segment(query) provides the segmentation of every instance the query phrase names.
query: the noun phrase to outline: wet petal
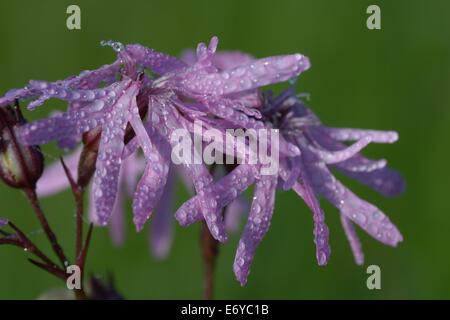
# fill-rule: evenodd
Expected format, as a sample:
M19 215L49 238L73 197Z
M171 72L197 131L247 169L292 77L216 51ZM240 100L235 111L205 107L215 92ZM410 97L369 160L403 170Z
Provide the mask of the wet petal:
M321 194L329 201L339 209L343 215L357 224L373 237L379 241L388 245L395 246L404 239L394 224L392 224L387 216L374 206L359 198L334 178L334 177L324 164L313 164L307 166L308 173L311 178L315 190Z
M222 214L221 211L217 210L217 203L214 197L209 196L210 192L209 186L212 182L213 178L204 164L186 164L182 164L194 185L194 187L198 195L203 196L199 201L199 206L204 218L213 237L217 240L223 242L227 240L227 235L225 231ZM161 101L159 101L160 106L157 104L152 106L153 111L155 112L161 120L161 124L156 128L161 131L161 135L165 136L168 141L173 145L177 143L171 139L171 137L175 129L183 128L183 125L179 122L180 116L175 109ZM165 107L162 111L161 106Z
M123 92L130 86L131 80L127 79L110 86L105 97L87 104L80 108L74 108L64 113L59 113L45 119L26 124L17 128L18 133L23 143L33 145L45 144L51 141L60 141L64 139L72 139L101 125L105 124L106 118L111 117L111 114ZM114 113L121 112L118 110L114 110Z
M170 161L169 155L163 145L162 138L152 134L152 138L154 143L146 153L147 164L143 175L137 186L133 201L134 222L138 231L142 230L143 226L150 216L153 210L156 206L162 195L166 184Z
M246 284L248 275L250 271L250 267L253 260L256 249L269 228L274 208L275 200L275 195L278 176L262 176L260 180L256 183L254 195L249 215L248 220L238 246L233 267L236 278L242 285Z
M255 182L255 178L258 170L255 166L245 164L241 164L228 174L210 186L210 196L217 202L217 210L220 210L231 203L251 185ZM175 216L181 225L186 226L199 221L203 218L200 203L208 199L201 199L202 195L198 195L183 204L176 212Z
M358 129L336 128L326 128L325 130L330 136L332 138L339 141L354 141L362 139L364 137L370 137L373 143L393 143L398 140L398 136L397 132L393 131L384 131L376 130Z
M163 75L186 67L186 64L180 60L176 58L171 56L137 44L132 45L127 45L126 50L130 55L146 68L151 70L160 75Z
M314 240L316 247L316 257L319 265L327 265L330 256L329 235L329 229L325 222L325 218L324 213L316 196L312 188L311 181L312 177L307 172L302 159L297 159L295 164L300 170L298 180L293 185L293 190L302 198L313 213L314 229ZM286 181L289 179L290 175L286 169L286 165L283 163L280 172L282 179Z
M225 214L225 223L227 231L232 232L237 232L242 217L249 211L250 205L246 198L242 195L241 195L231 203L227 206Z
M360 265L364 264L364 255L362 250L362 246L350 219L349 219L343 215L341 215L341 222L345 233L350 245L355 261L356 264Z
M116 246L120 246L124 244L125 238L125 230L126 228L124 220L124 187L123 182L124 178L124 172L122 169L119 180L119 186L118 193L116 199L111 216L110 230L110 234L113 242Z
M111 215L114 205L118 189L118 183L124 145L124 139L126 126L130 118L129 108L138 91L138 85L133 83L123 94L115 105L115 110L112 120L106 123L102 130L97 162L94 176L93 189L95 205L96 217L95 221L100 225L106 225Z
M159 259L164 259L169 253L172 243L173 237L172 222L174 190L174 167L171 167L163 193L157 207L156 207L154 216L151 224L150 241L150 245L154 256Z
M248 63L255 60L251 55L238 51L220 51L216 52L213 58L213 63L218 69L223 70L228 70Z
M320 160L327 164L333 164L341 162L349 159L357 154L371 142L372 142L370 136L365 136L350 146L349 146L344 149L337 151L329 151L324 149L320 149L306 144L302 144L310 150L317 156L318 156Z
M39 197L46 197L60 192L70 187L69 181L59 160L55 162L45 168L43 174L37 183L36 187L36 191ZM64 162L71 173L71 174L75 181L77 180L78 170L78 163L80 156L81 152L81 148L78 148L72 153L64 157L63 158Z
M381 169L375 170L368 172L351 172L342 168L338 167L344 174L348 176L373 189L383 195L389 197L396 196L400 194L404 191L405 187L405 182L402 176L396 171L386 167Z
M218 95L222 95L254 89L263 86L284 81L297 76L302 72L308 69L310 65L308 58L299 54L279 56L262 59L237 67L231 70L223 71L218 73L202 74L191 74L183 78L180 83L182 87L189 91L199 94Z
M394 196L399 194L404 191L405 183L401 175L397 172L389 168L385 167L387 161L383 160L371 160L366 158L359 154L357 154L352 157L342 162L335 164L336 168L348 176L370 187L385 196ZM311 132L316 140L324 147L330 150L342 150L347 147L343 144L333 139L321 128Z

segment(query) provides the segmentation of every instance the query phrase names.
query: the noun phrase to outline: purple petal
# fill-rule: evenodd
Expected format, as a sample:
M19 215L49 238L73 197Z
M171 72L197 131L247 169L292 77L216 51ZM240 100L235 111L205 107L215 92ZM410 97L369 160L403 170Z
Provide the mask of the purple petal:
M173 241L172 221L174 190L174 167L170 168L165 188L157 207L156 207L154 216L151 224L150 241L150 245L154 256L159 259L164 259L169 253Z
M140 144L143 150L146 162L145 171L137 186L133 201L134 222L138 231L142 230L145 223L147 221L162 195L167 179L170 161L169 146L166 140L150 126L146 129L138 116L137 106L133 102L135 110L131 120L131 123Z
M181 166L176 166L175 169L177 171L177 175L180 177L183 184L187 190L190 195L194 194L194 189L193 184L185 167Z
M341 222L347 238L349 242L355 261L357 265L363 265L364 263L364 255L363 253L361 244L354 228L351 221L343 215L341 215Z
M245 164L241 164L234 169L234 170L214 184L210 186L210 196L217 202L217 209L219 212L223 208L231 203L251 185L254 183L258 168ZM186 226L199 221L203 218L201 207L201 203L209 199L201 199L206 197L204 196L198 195L185 202L176 212L175 217L182 226Z
M197 60L197 56L195 50L191 49L187 49L183 51L182 52L180 56L180 60L184 62L188 65L193 65Z
M128 159L124 160L125 173L124 176L125 192L131 196L135 192L138 181L138 178L143 174L146 164L144 158L136 153L133 153Z
M213 63L218 69L223 70L228 70L248 63L255 60L251 55L242 52L236 51L220 51L216 52L213 58Z
M387 163L386 159L376 160L370 160L358 155L356 155L351 158L342 162L336 164L335 167L343 171L356 172L372 172L386 167Z
M227 206L225 214L225 223L227 231L232 232L237 232L241 218L249 209L250 206L247 200L241 195L231 203Z
M250 271L250 267L253 260L256 249L266 233L270 225L275 203L275 195L278 177L279 176L262 176L260 180L256 183L254 195L247 223L237 249L233 268L236 277L242 286L246 284L248 275Z
M405 188L405 182L401 175L396 171L386 167L381 169L368 172L352 172L344 169L340 167L336 167L346 175L373 189L381 194L385 196L390 197L396 196L403 192Z
M238 128L244 128L261 129L265 127L263 122L256 120L252 117L250 117L245 113L251 110L243 110L244 107L238 102L233 101L228 99L208 99L205 103L208 110L215 115L229 121Z
M308 164L307 169L315 189L340 210L342 214L357 224L377 240L388 245L395 246L403 239L397 228L390 221L387 216L374 206L359 198L355 195L338 181L337 181L324 164Z
M72 89L68 87L62 87L60 84L43 81L36 81L31 81L29 86L37 91L38 89L42 95L48 98L57 98L63 100L82 103L83 102L90 102L104 98L108 92L104 88L87 89Z
M100 225L106 225L112 213L118 189L118 184L121 162L121 158L124 147L124 138L126 125L130 117L130 113L129 108L138 91L138 83L133 83L123 94L119 99L114 110L115 114L111 121L107 122L102 131L96 167L96 171L94 177L93 188L96 213L96 222Z
M105 123L105 119L112 111L123 91L130 86L131 80L128 79L114 84L107 89L107 95L100 100L96 100L80 108L75 108L63 113L59 113L48 118L20 126L16 129L23 143L30 145L35 145L44 144L54 140L59 141L66 139L72 139Z
M45 168L43 174L37 183L36 190L39 197L46 197L60 192L68 188L70 184L62 166L60 161L56 161ZM78 148L72 153L64 157L63 158L64 162L69 170L69 171L74 179L77 180L78 171L77 169L80 156L82 148Z
M132 45L127 45L126 50L130 55L146 68L151 70L160 75L163 75L186 67L186 64L180 60L174 57L168 55L140 45L136 44Z
M192 74L182 79L181 84L186 90L199 94L222 95L254 89L263 86L284 81L297 76L302 72L308 69L310 65L307 57L298 54L282 56L273 57L257 60L246 65L240 66L231 70L208 74Z
M349 159L357 154L371 142L372 142L370 136L365 136L352 145L347 147L344 149L337 151L330 151L323 149L316 148L308 145L308 148L317 156L318 156L320 160L327 164L333 164L341 162Z
M124 190L123 180L125 179L124 174L125 171L122 169L120 174L119 183L119 187L118 192L111 216L110 230L110 234L114 245L119 246L123 245L125 238L125 233L124 210Z
M58 82L60 82L64 87L79 88L94 88L98 86L102 81L106 81L108 83L115 79L116 74L119 72L121 65L121 61L117 59L114 63L101 66L100 68L93 70L87 70L82 72L78 75Z
M339 141L354 141L359 140L365 137L370 137L373 143L393 143L398 140L398 136L397 132L393 131L384 131L374 130L358 129L336 128L326 128L325 130L330 136L332 138Z
M113 244L117 246L123 245L125 238L125 229L123 200L123 188L122 181L123 177L122 168L121 170L118 194L115 201L111 216L110 228L109 230ZM91 186L88 193L89 195L88 213L89 221L98 226L98 222L95 207L94 193Z
M194 187L198 195L204 196L199 201L199 205L204 218L213 237L218 241L223 242L227 240L227 235L224 226L221 211L217 210L217 203L214 197L209 196L210 192L208 187L212 183L213 179L207 168L202 164L183 164L184 167L194 185ZM180 123L181 116L172 106L159 100L159 104L152 105L152 109L162 121L157 126L158 130L162 130L162 135L166 136L167 140L173 145L177 143L171 139L171 137L175 129L183 128L182 123ZM160 109L164 106L164 110Z
M404 191L405 183L403 179L399 173L386 167L386 160L378 160L376 161L368 159L358 154L357 154L352 157L335 165L337 169L346 175L372 188L376 191L385 196L394 196L399 194ZM341 150L347 147L343 144L333 139L321 128L317 130L310 130L314 138L324 147L330 150Z
M252 90L248 90L237 93L233 93L225 96L228 98L243 104L244 106L248 108L255 109L261 107L263 100L261 92L259 89L254 89ZM259 115L254 116L259 119Z
M143 175L137 186L133 201L133 208L134 216L133 220L136 226L137 231L141 231L146 221L147 221L162 195L166 183L169 166L168 160L161 155L155 152L151 160L148 161Z
M200 210L204 219L207 224L212 236L217 240L224 243L228 238L226 233L221 210L218 209L217 202L210 189L210 185L212 184L212 177L204 165L197 165L194 164L190 165L184 165L190 177L194 184L194 187L199 197L196 204Z
M0 107L4 107L5 106L14 104L15 100L20 100L29 98L36 95L36 92L33 91L27 88L23 88L19 89L14 89L10 90L2 97L0 97Z
M208 68L207 70L215 72L218 70L213 66L212 61L212 59L217 48L218 42L218 38L214 36L215 37L212 37L208 46L207 46L203 43L199 43L196 50L197 60L194 66L198 68Z
M299 180L295 182L292 189L302 198L313 213L314 229L314 240L316 247L316 257L319 265L327 265L330 256L329 235L329 230L325 222L325 216L318 200L311 187L311 178L307 172L301 159L297 159L295 164L300 170ZM284 164L280 171L281 176L286 182L290 176L285 168Z

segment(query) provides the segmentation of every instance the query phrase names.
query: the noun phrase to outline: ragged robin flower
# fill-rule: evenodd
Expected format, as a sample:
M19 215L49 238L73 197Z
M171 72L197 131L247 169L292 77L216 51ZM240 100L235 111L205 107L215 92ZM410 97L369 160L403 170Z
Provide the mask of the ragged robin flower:
M114 42L105 42L117 51L118 59L113 63L92 71L86 71L76 76L54 82L32 81L24 88L9 91L0 101L0 106L8 104L17 99L33 99L27 107L32 110L44 103L47 99L54 98L69 102L68 111L20 127L18 133L22 142L29 145L44 144L56 140L61 147L73 147L81 138L82 134L99 128L101 132L93 184L96 224L106 225L110 218L116 201L122 162L139 148L143 151L147 164L135 191L133 200L134 222L137 229L141 230L162 196L169 170L171 142L170 138L174 130L184 128L192 132L194 120L200 115L213 127L224 130L224 123L254 124L257 113L248 104L255 89L270 84L284 81L297 76L309 67L309 59L299 54L273 57L251 61L228 70L220 70L212 62L218 41L214 36L208 46L202 43L197 48L197 58L195 63L190 65L178 59L139 45L124 45ZM214 201L204 201L201 206L203 216L214 238L220 241L227 240L222 217ZM213 179L205 165L185 165L197 194L207 196ZM146 74L144 70L149 70L152 74Z
M314 227L314 239L318 264L323 265L327 264L330 254L328 241L329 231L318 199L320 195L338 208L344 230L348 239L357 264L362 264L364 260L362 250L353 225L356 224L377 240L391 246L396 246L402 239L402 235L386 215L373 205L359 198L335 178L330 170L333 168L387 196L395 196L404 190L404 181L398 173L386 167L386 160L370 160L361 155L360 151L370 143L394 143L398 138L397 132L356 129L344 129L325 127L319 120L303 103L294 92L293 87L274 97L271 92L265 92L262 105L259 109L263 117L258 122L263 123L267 128L278 129L285 140L299 148L300 155L280 155L280 166L277 174L264 176L260 175L258 165L241 164L226 176L210 186L210 193L218 203L218 208L225 207L252 185L256 186L247 223L237 249L234 265L234 271L237 279L242 285L246 283L257 247L269 228L273 213L277 186L285 190L292 189L302 198L313 213ZM181 206L175 214L181 224L186 226L201 220L201 204L204 200L201 195L197 195ZM357 141L349 147L344 141Z

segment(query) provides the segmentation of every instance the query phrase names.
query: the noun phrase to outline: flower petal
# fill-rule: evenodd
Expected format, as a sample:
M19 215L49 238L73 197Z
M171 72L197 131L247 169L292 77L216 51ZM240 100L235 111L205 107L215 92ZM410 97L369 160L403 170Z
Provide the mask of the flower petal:
M397 228L392 224L387 216L374 206L359 198L339 182L334 177L324 164L317 163L313 164L308 164L306 168L311 179L315 190L321 194L341 211L342 214L357 224L373 237L379 241L388 245L395 246L403 239Z
M144 173L137 186L133 201L133 210L134 216L133 220L136 226L137 231L141 231L145 223L148 219L156 206L162 195L166 184L169 167L170 159L162 138L157 136L156 134L152 134L153 144L146 153L146 158L147 162Z
M339 217L341 218L341 222L347 238L349 242L352 252L354 256L355 262L358 266L364 264L364 253L363 253L361 244L354 228L351 221L346 217L343 214Z
M205 196L200 199L199 204L201 211L210 231L212 236L218 241L223 242L227 240L227 235L224 227L222 213L216 209L217 207L217 202L213 197L209 196L210 192L209 185L212 183L213 179L207 168L202 164L183 163L184 168L192 181L195 189L198 195ZM161 135L165 136L167 140L173 145L177 143L171 139L174 129L183 128L183 124L180 123L181 115L169 103L162 101L158 101L159 103L153 104L151 102L151 108L162 122L156 128L161 131Z
M349 146L344 149L337 151L327 151L329 150L314 147L306 143L302 145L312 151L315 155L319 157L320 161L322 161L327 164L333 164L341 162L349 159L357 154L371 142L372 142L370 136L365 136L350 146Z
M110 234L114 245L119 246L123 245L125 238L124 204L124 184L123 180L125 179L124 175L126 171L121 167L121 171L118 184L119 186L117 195L111 216L110 230Z
M225 218L225 223L227 231L232 232L237 232L241 218L243 216L249 211L250 205L243 195L241 195L226 207Z
M238 51L220 51L215 53L213 59L213 63L218 69L223 70L228 70L248 63L255 60L251 55Z
M192 74L182 78L180 85L187 90L197 94L206 94L219 96L254 89L263 86L284 81L297 76L302 72L308 69L310 65L308 58L299 54L279 56L262 59L237 67L231 70L223 71L218 73L202 74Z
M36 191L39 197L46 197L60 192L70 187L69 181L59 160L55 162L45 168L43 174L37 183L36 187ZM77 180L78 171L77 169L80 156L82 148L77 148L74 152L64 157L63 158L64 162L71 173L71 174L75 181Z
M262 176L260 180L256 183L254 195L247 223L239 243L235 258L233 269L236 277L242 286L246 284L248 275L250 271L250 267L253 260L256 249L269 228L275 204L275 197L278 175L270 176Z
M94 176L93 189L95 205L95 221L100 225L106 225L112 213L118 189L118 183L122 158L121 159L124 148L124 139L126 126L130 118L130 113L129 108L138 91L138 83L132 83L119 99L115 106L113 118L103 126L96 165L96 170Z
M405 183L401 175L397 172L389 168L385 167L387 161L383 160L371 160L366 158L359 154L357 154L352 157L342 162L336 164L335 167L346 175L370 187L384 196L394 196L399 194L404 191ZM321 127L319 130L310 130L316 140L324 147L330 150L342 150L346 148L346 146L330 137Z
M74 108L64 113L58 113L46 119L41 120L26 124L17 128L17 130L22 142L29 145L35 145L44 144L53 141L60 141L64 139L72 139L105 123L105 117L111 116L110 114L124 91L130 86L131 80L127 79L114 84L107 89L107 93L105 97L85 105L81 108Z
M292 188L305 202L312 212L313 213L314 229L314 240L316 247L316 257L319 265L327 265L330 256L329 235L329 230L327 225L326 225L324 213L316 196L312 188L311 183L312 176L309 175L301 158L294 163L300 169L298 179L294 184ZM282 179L286 181L290 178L290 174L286 171L286 165L282 164L280 172Z
M127 45L126 50L130 55L146 68L151 70L160 75L163 75L186 67L186 64L182 61L176 58L171 56L137 44Z
M153 255L158 259L164 259L169 253L172 243L173 238L172 223L172 216L174 192L174 167L169 168L169 173L164 190L157 207L156 206L155 212L151 226L151 230L149 239Z
M245 164L241 164L228 174L210 186L210 195L217 203L217 210L221 211L225 207L231 203L251 185L255 182L255 178L258 170L255 166ZM201 202L206 201L205 196L197 195L186 202L176 211L175 216L179 223L183 226L189 225L199 221L203 218L201 208Z
M354 141L362 139L364 137L371 137L371 142L376 143L393 143L398 140L398 136L397 132L393 131L384 131L376 130L358 129L336 128L326 128L325 130L330 136L332 138L339 141Z
M369 172L351 172L347 170L343 170L339 166L338 169L348 176L373 189L383 195L389 197L397 196L403 192L405 188L405 182L402 176L398 172L387 167Z

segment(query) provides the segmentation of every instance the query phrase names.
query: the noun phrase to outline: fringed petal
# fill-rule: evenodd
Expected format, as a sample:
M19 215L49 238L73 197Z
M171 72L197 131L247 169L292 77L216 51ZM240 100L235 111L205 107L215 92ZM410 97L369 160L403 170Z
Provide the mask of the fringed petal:
M337 151L330 151L323 149L314 147L308 144L302 144L307 148L312 151L315 155L319 157L320 161L322 161L327 164L333 164L341 162L349 159L357 154L371 142L372 142L370 136L365 136L350 146L349 146L344 149Z
M329 230L326 224L324 214L319 202L311 186L310 178L301 159L297 159L296 166L300 169L300 173L298 179L294 184L292 188L305 202L312 212L314 224L314 240L316 247L316 257L319 265L326 265L329 259L331 250L329 244ZM281 178L285 180L289 179L290 175L286 169L286 165L282 165L280 172Z
M343 228L350 245L355 261L356 265L363 265L364 263L364 255L360 241L353 226L351 220L346 217L343 215L340 216Z
M226 207L225 216L225 220L226 230L230 232L237 232L242 217L249 211L250 205L243 195L241 195Z
M172 221L173 205L175 176L174 175L174 167L169 168L169 173L164 190L157 207L156 206L155 212L151 226L151 230L149 240L153 255L158 259L164 259L169 253L172 243L173 238Z
M212 198L216 201L218 210L220 210L231 203L251 185L255 182L255 178L258 174L256 166L241 164L228 174L209 187ZM207 199L201 199L201 195L198 195L184 203L176 212L175 217L181 225L186 226L199 221L202 219L201 208L200 203Z
M250 271L250 267L254 257L256 249L269 228L275 204L275 195L278 177L277 175L273 176L262 176L260 180L256 183L254 195L247 223L237 249L233 268L236 277L242 286L246 284L248 275Z
M342 214L357 224L373 237L379 241L387 245L396 246L399 242L403 240L402 236L394 224L392 224L387 216L374 206L359 198L355 195L338 181L334 177L324 164L307 164L308 173L311 178L315 190L323 196L340 210Z
M70 184L68 179L65 174L64 169L59 160L55 162L45 168L43 174L37 183L36 187L36 191L39 197L46 197L60 192L68 188ZM78 148L72 153L64 157L63 158L64 162L75 181L77 180L78 170L78 164L81 152L81 148Z
M146 68L160 75L162 75L178 70L185 68L186 64L180 60L176 58L171 56L137 44L127 45L126 50L137 62L141 64Z
M93 189L96 215L94 220L100 225L106 225L112 213L118 189L118 184L120 169L124 147L124 139L126 126L130 118L130 107L133 100L137 94L139 87L137 83L132 83L123 93L115 105L112 119L103 126L96 165L96 170L94 176Z
M308 69L310 65L309 59L302 55L298 54L293 55L279 56L262 59L228 70L217 73L203 74L191 74L187 77L183 77L180 84L185 89L194 93L203 95L205 94L219 96L254 89L263 86L284 81L297 76L302 72Z
M376 130L358 129L336 128L324 128L325 132L327 132L330 136L332 138L338 141L354 141L359 140L365 137L370 137L372 143L395 143L398 139L398 133L394 131L384 131Z

